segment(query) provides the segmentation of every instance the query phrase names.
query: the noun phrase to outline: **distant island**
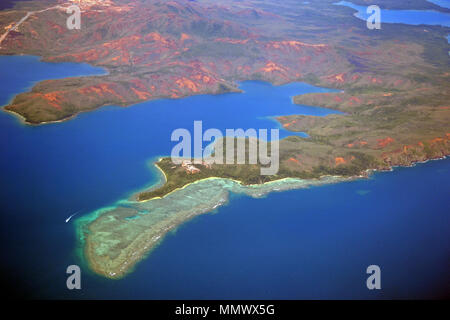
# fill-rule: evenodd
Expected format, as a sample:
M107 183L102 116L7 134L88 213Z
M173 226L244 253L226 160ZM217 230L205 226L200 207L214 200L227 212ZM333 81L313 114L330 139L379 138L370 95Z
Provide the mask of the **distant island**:
M165 98L180 98L194 95L239 92L238 81L261 80L277 85L300 81L323 87L339 89L337 93L314 93L295 96L292 101L296 104L320 106L343 112L323 117L296 115L280 116L275 119L287 130L294 132L307 132L309 138L291 136L280 141L280 169L277 175L264 177L259 174L259 165L193 165L189 168L180 164L175 166L167 157L155 162L165 177L165 183L135 195L134 211L147 210L146 206L160 206L153 203L165 203L167 197L177 197L202 183L210 183L212 188L223 188L247 192L261 188L291 188L367 175L368 170L388 170L395 166L408 166L420 161L444 157L450 154L450 68L449 44L446 39L450 28L435 26L390 24L381 30L369 30L364 23L352 16L354 9L333 5L334 0L308 2L252 1L231 2L227 1L164 1L98 0L80 1L83 9L83 24L81 30L67 30L66 25L65 1L48 0L19 2L14 8L0 11L0 30L4 30L0 48L1 55L27 54L41 56L45 62L84 62L107 69L107 75L41 81L29 91L18 95L4 109L22 117L26 123L35 125L71 119L78 114L107 105L129 106L147 100ZM119 208L105 216L100 212L79 221L79 235L85 242L86 256L96 272L111 278L122 276L157 243L165 233L190 217L212 209L224 196L218 191L220 196L211 200L208 205L197 203L175 216L164 211L155 219L121 232L122 219L133 219L129 212ZM387 8L446 10L424 0L409 1L406 5L394 0L383 0L378 4ZM102 238L101 232L106 226L118 231L115 238ZM37 12L16 26L30 11ZM352 2L363 5L367 2L359 0ZM58 5L63 8L45 10ZM153 233L144 232L151 226Z

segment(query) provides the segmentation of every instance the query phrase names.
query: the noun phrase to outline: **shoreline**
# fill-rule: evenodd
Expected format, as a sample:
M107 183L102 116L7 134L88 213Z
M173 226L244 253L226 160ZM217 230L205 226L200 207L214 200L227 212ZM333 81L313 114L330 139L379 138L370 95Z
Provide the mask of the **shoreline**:
M37 123L33 123L28 121L23 115L13 110L6 109L7 106L11 104L18 95L24 93L31 92L32 88L42 81L76 78L87 77L105 76L110 75L110 71L106 67L97 66L84 62L78 62L66 61L58 62L44 61L45 57L36 55L28 54L0 54L0 57L16 56L25 57L33 57L38 58L38 63L50 63L55 64L68 63L82 65L86 65L95 68L102 69L106 73L98 74L85 74L81 75L71 76L60 78L49 78L31 81L29 86L25 87L24 90L17 93L13 93L10 99L4 104L0 106L0 107L4 112L9 113L18 119L20 124L28 126L36 127L42 125L60 123L71 120L75 118L82 113L94 111L96 109L87 110L78 112L68 117L62 119L49 121L45 121ZM115 106L110 104L105 104L97 108L109 106Z
M168 234L198 215L212 212L221 206L228 203L230 193L242 193L248 196L256 198L267 195L273 192L280 192L336 183L347 182L370 177L373 173L393 171L397 168L406 168L411 167L434 160L445 160L448 156L427 159L423 161L416 161L408 165L392 166L388 169L366 169L363 174L348 177L324 175L317 179L284 178L260 184L248 185L242 185L239 180L217 177L210 177L192 182L163 196L142 201L135 201L125 200L126 205L134 204L143 205L157 201L175 197L181 192L185 192L194 186L212 181L231 185L223 190L227 195L217 201L213 201L202 204L190 211L180 213L176 212L167 224L160 230L153 232L147 230L137 235L127 248L122 250L118 258L110 260L106 264L96 260L95 245L89 238L89 227L94 223L98 223L101 218L105 219L105 215L121 208L120 205L124 200L119 200L112 206L101 208L93 212L75 219L78 247L82 252L82 261L96 274L111 279L120 279L132 273L138 263L148 257L151 253L164 239ZM149 188L159 185L165 180L161 180ZM113 271L106 271L105 266L111 267ZM158 167L165 179L165 173ZM238 187L233 191L234 184ZM139 191L132 196L133 198L139 193ZM115 261L117 266L113 267Z
M364 174L349 176L348 177L335 175L322 175L318 178L306 179L302 179L295 177L286 177L258 184L243 184L242 181L236 179L213 176L201 179L188 183L169 192L162 196L157 196L143 200L138 200L137 197L140 193L152 190L164 185L168 181L167 176L163 169L157 165L156 161L152 162L152 164L162 175L164 179L159 181L147 188L138 190L139 191L134 192L130 199L139 203L144 203L152 200L165 198L167 196L177 191L184 189L189 186L203 181L219 179L233 181L245 187L255 187L268 185L286 180L293 179L305 181L317 181L327 177L347 179L352 179L369 178L373 173L380 172L390 172L394 171L394 168L399 168L403 167L407 168L414 167L418 164L426 163L430 161L441 160L446 159L449 155L445 155L445 156L423 160L412 161L410 165L392 165L385 169L367 168L369 169L364 170ZM158 162L164 157L158 157Z
M65 122L74 119L81 114L100 110L105 107L112 107L125 108L132 107L141 103L143 103L165 99L181 99L186 98L197 95L218 95L228 93L244 93L238 89L225 92L216 93L212 92L208 92L184 96L175 98L171 98L170 96L164 97L157 97L153 98L122 105L112 104L107 103L100 105L88 110L82 110L75 113L67 117L61 119L48 121L44 121L36 123L28 122L24 116L12 110L5 109L19 94L30 92L28 91L20 92L14 95L10 102L0 107L2 109L7 112L9 112L18 117L21 123L25 125L32 126L39 126L44 125ZM90 76L82 75L81 76L69 77L63 79L82 77L103 76L104 75L94 75ZM36 81L33 86L37 83L48 80L59 80L57 79L44 79ZM73 63L71 62L64 62L67 63ZM249 81L254 81L252 80L246 80Z
M51 61L45 61L45 57L31 54L4 54L0 53L0 57L5 56L25 56L38 57L40 62L57 64L64 63L85 64L95 68L100 68L106 71L106 73L102 74L72 76L60 78L48 79L44 79L33 81L30 87L25 89L26 91L22 91L14 94L7 104L0 106L5 111L10 112L20 118L22 124L33 126L38 126L48 124L59 123L71 120L75 118L80 114L95 111L104 107L131 107L136 105L142 103L166 99L171 100L176 100L201 95L219 95L233 93L246 93L240 86L242 82L255 81L266 83L276 87L297 83L303 83L318 88L325 89L329 91L343 91L342 89L338 89L331 87L325 87L318 84L311 83L304 79L291 79L286 81L278 82L269 80L251 79L230 79L234 85L226 88L229 90L218 92L214 91L188 94L174 98L169 96L160 96L138 101L129 102L122 105L106 103L93 107L92 109L79 111L67 117L57 120L43 121L36 123L28 122L24 116L12 110L4 109L20 94L29 93L34 86L42 81L53 80L57 80L84 77L107 76L111 74L110 70L106 67L100 66L86 62L60 61L55 62ZM281 125L276 119L277 116L268 116L274 118L273 120ZM298 135L298 132L287 130L294 135ZM293 101L294 94L291 102L296 105ZM334 110L336 109L328 108Z
M131 101L122 105L107 103L101 104L88 110L81 110L67 117L57 120L43 121L35 123L27 121L23 115L15 111L6 109L6 107L10 105L18 95L31 92L32 88L37 84L43 81L52 80L58 80L74 78L87 77L106 76L111 75L110 70L106 67L96 65L85 62L61 61L54 62L52 61L45 61L45 57L31 54L4 54L0 53L0 57L17 56L27 56L40 58L38 62L58 64L64 63L83 64L88 65L93 68L98 68L103 69L105 73L100 74L69 76L68 77L43 79L32 81L31 85L18 93L14 93L10 100L5 104L0 107L3 110L10 113L19 118L21 125L37 126L49 124L60 123L74 119L80 114L95 111L105 107L117 107L121 108L130 107L143 103L166 99L172 100L173 99L181 99L199 95L218 95L230 93L245 93L245 91L239 88L240 82L251 81L261 81L250 79L239 81L234 81L237 86L233 87L228 87L228 91L216 92L212 91L208 92L189 94L174 98L167 96L160 96L138 101ZM293 81L280 84L276 84L269 81L263 81L275 86L283 85L298 82L300 81Z
M153 251L169 232L175 230L186 222L198 215L212 212L229 201L229 193L241 193L243 192L232 192L235 190L224 190L228 195L217 197L216 201L202 203L192 210L182 214L175 213L174 218L166 225L160 231L146 234L145 232L137 236L127 249L127 252L123 253L128 259L119 259L119 266L112 271L106 271L103 264L95 259L95 249L93 244L89 239L89 226L100 219L106 214L118 209L124 200L117 201L114 205L102 208L75 219L75 226L79 245L77 247L81 249L83 253L83 259L92 271L96 274L112 279L120 279L132 272L136 264L140 261L144 259ZM239 189L248 191L243 193L248 196L256 198L266 195L273 192L280 192L289 190L305 188L316 185L321 185L355 180L358 177L344 178L336 176L324 176L323 178L313 180L309 179L285 178L258 185L242 185L239 181L227 178L211 177L194 182L165 196L171 196L175 195L179 192L193 186L206 183L209 181L217 181L225 184L229 182L236 184ZM162 199L153 199L144 201L146 203L157 201ZM269 187L268 190L254 190L262 187ZM293 187L292 182L298 184ZM141 205L143 202L134 202ZM126 204L131 204L126 199Z
M217 177L212 177L196 180L181 187L182 188L177 188L166 194L161 197L155 197L140 201L135 202L139 204L145 204L155 200L162 200L175 194L205 181L224 180L232 181L239 184L243 187L251 188L252 187L259 188L273 184L282 184L286 180L293 179L299 181L303 181L306 183L313 184L320 181L323 177L331 177L341 179L341 181L348 179L354 179L366 177L364 174L353 176L346 178L339 176L330 176L326 175L313 179L303 179L286 177L260 184L248 185L243 185L241 181L233 179ZM166 231L161 233L161 238L169 231L186 221L192 217L205 212L208 212L218 207L216 203L212 209L208 208L201 212L189 214L178 224L170 225ZM364 173L369 174L378 171L392 171L395 166L387 165L387 168L379 169L366 169ZM424 160L418 160L404 165L398 165L406 167L412 166L416 163L423 161ZM167 181L166 173L158 166L154 164L164 177L165 181ZM164 184L164 180L161 180L157 183L147 188L156 188L159 184ZM68 120L68 118L53 121L47 123L62 122ZM10 112L15 115L18 115L23 118L21 115L11 110L5 110L6 111ZM140 258L136 257L132 258L136 260L139 260L145 257L145 252ZM275 191L282 191L274 189L267 192L269 193ZM101 217L102 213L94 219L95 220ZM262 81L272 85L274 85L268 81ZM47 124L45 123L31 124L34 125ZM73 115L72 117L76 117L80 112ZM87 110L82 112L94 111L92 110ZM432 159L426 159L425 161L434 160ZM137 102L134 105L142 102ZM156 239L159 241L160 238ZM154 243L151 248L155 245ZM144 102L150 100L145 100Z
M192 185L202 182L210 180L226 180L235 182L239 184L244 187L253 187L266 186L271 184L278 183L291 179L305 181L319 181L320 179L329 177L336 178L341 178L346 179L347 177L339 176L327 175L323 175L318 178L308 179L302 179L295 177L286 177L275 180L270 181L259 184L249 184L247 185L242 183L242 181L236 179L213 176L205 178L200 179L189 183L175 189L162 196L158 196L143 200L135 200L136 202L143 203L153 200L158 199L162 199L177 191L182 190ZM167 177L163 170L156 164L154 164L163 174L165 178L165 181L167 181ZM348 177L350 179L362 178L366 176L360 175L358 176L354 176ZM146 190L142 190L141 192L148 191ZM152 186L149 190L153 189Z

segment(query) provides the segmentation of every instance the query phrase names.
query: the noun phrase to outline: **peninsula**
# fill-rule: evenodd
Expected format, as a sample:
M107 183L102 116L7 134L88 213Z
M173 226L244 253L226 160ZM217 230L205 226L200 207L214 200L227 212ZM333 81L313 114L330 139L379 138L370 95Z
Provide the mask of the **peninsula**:
M308 133L308 138L293 136L280 140L280 169L275 176L260 176L260 165L174 164L164 157L155 163L164 174L166 181L157 187L139 192L126 206L103 209L77 220L78 231L89 265L99 274L112 278L122 277L158 243L166 233L195 215L213 210L217 205L225 202L229 191L257 196L272 191L346 180L365 175L371 170L388 170L395 166L409 166L416 162L443 157L450 154L450 46L446 39L450 28L439 26L384 24L382 30L369 30L365 23L353 16L354 9L333 5L334 0L301 2L268 0L221 1L184 1L80 0L83 20L81 30L67 30L66 25L68 1L47 0L21 2L11 9L0 11L1 55L24 54L37 55L50 62L85 62L107 69L107 75L42 81L12 99L4 109L24 117L26 123L35 125L72 119L78 114L107 105L128 106L151 99L188 97L192 95L239 92L238 81L261 80L277 85L300 81L323 87L339 89L337 93L317 93L295 96L292 101L297 104L320 106L343 112L323 117L296 115L279 116L275 119L288 131ZM394 0L384 0L379 3L386 8L447 10L424 0L413 0L404 5ZM364 5L367 1L355 0L356 4Z

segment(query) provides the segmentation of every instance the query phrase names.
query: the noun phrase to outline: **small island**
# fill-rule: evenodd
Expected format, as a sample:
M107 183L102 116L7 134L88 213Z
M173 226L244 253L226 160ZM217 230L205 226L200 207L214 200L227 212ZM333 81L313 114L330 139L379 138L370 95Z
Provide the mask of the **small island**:
M367 177L371 170L389 170L395 165L409 165L432 158L439 158L449 153L450 135L440 138L436 138L419 144L415 147L401 148L400 153L391 145L396 142L389 139L381 139L365 152L348 151L335 158L325 148L316 150L310 138L291 137L281 140L281 144L304 144L302 156L307 155L306 150L315 156L322 150L324 159L328 155L330 164L316 164L311 156L308 169L306 161L301 170L295 169L301 163L298 156L294 158L291 153L283 153L279 174L272 176L260 176L259 165L241 165L195 164L187 160L175 165L169 157L159 159L155 164L161 171L163 180L152 187L135 195L129 200L123 201L112 207L104 208L78 219L76 224L83 254L91 268L97 273L112 279L119 279L132 271L134 266L154 249L170 231L174 230L180 225L198 215L212 211L228 201L229 193L243 193L257 198L271 192L302 188L317 185L348 181L356 178ZM380 156L390 154L389 163ZM349 150L353 150L353 146L346 146ZM369 144L358 143L363 146Z

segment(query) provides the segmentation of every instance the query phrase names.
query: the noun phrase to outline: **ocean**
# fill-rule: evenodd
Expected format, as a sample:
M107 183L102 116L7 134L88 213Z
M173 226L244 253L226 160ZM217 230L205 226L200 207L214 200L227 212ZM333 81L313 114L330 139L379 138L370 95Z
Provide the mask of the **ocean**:
M449 27L450 25L450 14L432 10L389 10L381 8L381 23L400 23L414 25L437 25ZM371 15L366 13L366 6L356 5L347 1L340 1L335 4L338 5L346 6L354 9L358 11L355 16L363 20L365 20ZM448 2L440 0L432 2L444 8L448 6Z
M157 174L149 165L153 158L171 153L170 133L177 128L192 128L194 120L203 120L203 128L278 128L271 116L291 114L325 115L334 111L321 108L292 105L291 98L294 94L330 91L300 83L276 87L264 82L250 81L239 84L245 93L196 96L178 100L165 99L141 103L129 108L112 106L81 114L67 122L36 126L23 125L13 114L0 112L0 207L0 240L3 256L0 272L4 290L12 296L55 299L203 299L337 299L436 298L449 294L450 230L449 193L450 159L432 161L409 168L397 168L392 172L379 172L367 179L270 194L260 200L233 193L228 204L191 220L170 233L158 247L127 276L120 280L108 280L92 273L78 254L74 220L93 211L112 204L157 181ZM83 64L65 63L44 63L32 56L1 56L0 61L1 75L0 104L5 105L15 94L27 90L36 81L70 76L103 74L104 70ZM82 291L66 289L66 267L72 264L82 265ZM382 290L369 291L366 287L366 268L373 264L380 265ZM67 224L64 220L74 213L78 214ZM281 129L280 137L289 136L289 132Z

